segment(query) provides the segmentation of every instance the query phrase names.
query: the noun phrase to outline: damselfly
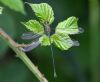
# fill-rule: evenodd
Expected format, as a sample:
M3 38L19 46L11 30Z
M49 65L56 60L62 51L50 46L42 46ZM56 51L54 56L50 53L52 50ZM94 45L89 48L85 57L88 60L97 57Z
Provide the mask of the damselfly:
M40 45L39 38L41 37L41 35L32 32L23 33L21 37L22 39L24 39L24 40L33 40L32 43L28 44L27 46L23 47L23 49L22 49L25 52L31 51L33 49L39 46ZM50 37L50 34L49 33L50 33L50 27L47 28L45 28L45 32L46 34L49 34L49 37ZM81 27L79 27L79 32L74 34L80 34L80 33L83 33L85 31ZM74 46L79 46L79 44L78 41L73 40L74 43ZM54 28L51 30L54 31ZM62 30L65 30L65 29L62 29ZM48 32L49 32L49 33Z
M35 48L39 46L40 44L39 39L41 36L41 35L31 32L27 33L23 33L21 38L26 40L33 39L33 42L30 44L22 48L23 51L26 52L30 51ZM52 45L50 38L50 36L51 30L49 25L47 24L49 23L45 23L44 26L44 35L45 33L48 37L50 42L50 46L52 57L53 63L54 73L54 77L58 77L57 76L56 72L55 67L54 55Z
M30 20L27 22L23 22L23 26L24 24L26 28L34 33L36 33L34 36L33 34L32 37L33 39L33 35L35 38L38 38L30 44L25 47L23 47L23 51L29 51L33 49L31 48L35 48L40 44L44 46L50 46L51 48L53 62L54 72L54 77L56 77L55 66L53 54L52 43L56 46L61 50L67 50L73 46L79 46L79 45L78 41L73 41L70 37L70 35L82 33L80 32L83 32L83 30L79 28L78 27L78 22L77 24L78 18L74 17L75 16L70 17L67 19L59 23L58 24L55 29L55 33L50 36L51 31L50 26L53 23L54 19L55 19L53 10L51 6L46 3L34 4L28 3L34 12L36 16L37 18L38 16L39 21L35 20ZM28 33L26 38L29 39L30 37L28 36L30 36ZM22 36L26 36L25 34ZM36 34L39 34L39 38L38 35Z
M33 40L32 43L29 44L22 48L23 51L26 52L30 51L35 48L39 46L40 45L39 38L41 36L32 32L26 32L28 33L23 33L21 37L22 39L27 40Z

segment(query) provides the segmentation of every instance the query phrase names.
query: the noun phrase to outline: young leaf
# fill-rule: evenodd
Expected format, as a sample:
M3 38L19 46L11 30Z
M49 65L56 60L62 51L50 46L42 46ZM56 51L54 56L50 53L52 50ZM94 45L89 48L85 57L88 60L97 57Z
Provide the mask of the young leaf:
M42 35L44 32L44 28L43 27L38 21L34 20L30 20L27 22L22 22L22 24L26 26L26 28L35 33Z
M58 34L53 34L51 37L52 42L60 49L63 50L67 50L72 47L74 43L73 42L68 35Z
M78 18L74 17L74 16L70 17L68 19L64 21L59 23L56 28L56 33L70 34L78 34L79 32L78 23L77 25Z
M3 9L4 8L0 7L0 14L2 14Z
M39 40L42 46L46 46L50 45L50 41L48 36L47 35L43 35L43 36L39 38Z
M50 6L46 3L42 3L38 4L29 4L34 12L35 12L36 16L39 18L42 23L48 22L50 25L54 20L54 13L51 6Z
M14 10L18 12L22 12L20 13L25 14L24 6L22 0L0 0L0 2L1 2L5 5Z

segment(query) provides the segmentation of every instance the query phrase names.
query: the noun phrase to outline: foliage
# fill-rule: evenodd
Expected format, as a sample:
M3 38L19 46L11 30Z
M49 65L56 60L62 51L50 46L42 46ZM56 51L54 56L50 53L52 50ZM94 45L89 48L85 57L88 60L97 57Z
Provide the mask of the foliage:
M34 11L36 16L38 17L40 21L39 22L35 20L36 21L32 20L30 20L27 22L23 24L27 27L26 28L35 33L41 33L42 37L41 35L39 42L40 40L41 45L45 46L50 45L50 39L51 39L51 42L56 45L56 46L62 50L67 50L73 46L74 46L74 43L71 39L69 35L72 34L77 34L79 31L77 22L78 20L77 18L73 16L68 18L68 19L62 22L58 23L57 27L56 28L55 32L50 38L49 40L49 38L47 34L46 36L45 32L44 28L48 28L54 20L54 13L51 6L49 4L45 3L36 4L28 3L31 7L33 11Z
M48 22L50 25L54 20L54 13L51 6L50 6L46 3L42 3L38 4L29 4L34 12L35 12L36 16L39 17L40 21L44 24L46 22Z
M0 0L0 2L4 4L6 6L12 9L13 10L14 10L23 14L25 14L24 6L22 0Z
M79 18L78 25L86 30L85 31L83 34L77 35L69 35L71 38L79 40L80 44L82 44L78 47L74 48L72 48L66 52L65 51L66 55L61 55L63 54L58 48L54 47L53 47L55 59L56 61L56 66L58 77L57 79L54 79L52 75L53 75L52 71L50 53L51 55L50 49L47 47L38 47L27 54L36 65L38 65L38 67L44 75L45 76L47 77L50 82L92 82L100 82L100 80L98 80L100 75L99 71L100 67L98 63L99 63L100 57L100 52L96 52L100 49L97 41L99 40L100 43L100 38L97 37L100 35L100 30L96 29L99 28L97 23L100 22L100 20L98 22L97 19L100 19L100 18L97 14L99 14L100 10L100 8L98 12L98 8L100 7L100 4L96 2L98 1L99 3L99 0L74 0L22 0L25 2L27 1L31 3L39 3L44 1L51 5L52 6L54 11L55 11L55 21L52 23L51 28L52 30L56 26L59 21L64 22L62 21L67 20L66 18L71 16L75 16ZM0 57L0 82L38 82L38 81L26 67L21 61L11 54L14 54L11 49L6 49L1 52L1 50L4 46L2 42L4 41L2 39L0 42L0 55L3 55L3 58ZM19 43L28 43L32 40L26 40L28 41L23 40L20 38L22 34L28 31L20 22L22 21L26 21L30 19L34 18L34 15L30 8L26 3L25 6L26 9L25 9L28 14L29 15L23 16L22 14L11 11L8 7L0 4L1 7L3 7L3 13L4 14L0 15L0 28L2 25L2 27L13 39ZM89 9L89 4L90 4L92 8ZM93 54L90 54L90 48L92 48L91 53ZM89 20L91 21L91 25L90 27ZM99 6L99 7L96 5L97 3ZM90 44L91 42L92 46L90 46ZM93 2L88 2L91 1ZM11 36L13 35L14 37ZM16 0L12 0L14 1ZM91 40L90 38L91 36ZM72 56L71 54L72 52Z
M24 24L26 27L27 28L31 31L35 33L42 34L43 34L43 27L38 21L34 20L29 20L29 21L24 23L23 21L22 24Z
M3 9L4 8L0 7L0 14L2 14Z
M77 22L78 20L79 19L73 16L71 17L68 18L68 19L64 21L59 23L56 28L56 33L58 33L62 34L60 33L65 34L71 34L69 35L73 34L77 34L79 31Z

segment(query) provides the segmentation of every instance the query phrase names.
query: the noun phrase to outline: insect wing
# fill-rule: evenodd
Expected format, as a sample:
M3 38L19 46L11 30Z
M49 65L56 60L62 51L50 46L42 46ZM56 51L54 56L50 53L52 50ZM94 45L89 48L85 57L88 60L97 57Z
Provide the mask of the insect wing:
M25 47L22 48L22 51L27 52L32 50L33 49L34 49L40 45L40 42L38 41L34 41L36 42L33 42Z
M23 33L21 37L23 39L28 40L32 39L36 39L40 37L40 35L32 32L27 32L29 33Z

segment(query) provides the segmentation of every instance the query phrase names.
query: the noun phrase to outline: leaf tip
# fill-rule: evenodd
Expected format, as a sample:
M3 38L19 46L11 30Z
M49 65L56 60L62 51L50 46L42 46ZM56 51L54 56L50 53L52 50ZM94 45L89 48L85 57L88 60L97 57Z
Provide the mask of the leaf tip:
M3 7L0 7L0 13L1 15L3 11Z

